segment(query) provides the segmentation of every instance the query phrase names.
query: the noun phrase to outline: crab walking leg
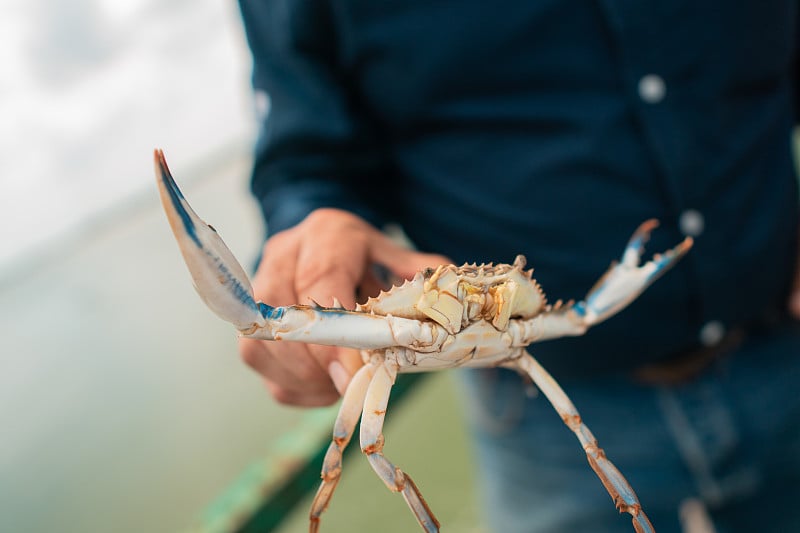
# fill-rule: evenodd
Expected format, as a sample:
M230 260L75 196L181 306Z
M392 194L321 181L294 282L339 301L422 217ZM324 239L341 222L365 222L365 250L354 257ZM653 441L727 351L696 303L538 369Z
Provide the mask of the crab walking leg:
M575 434L586 452L589 463L611 496L618 510L631 514L634 529L640 533L653 533L654 529L644 511L633 489L623 475L606 456L593 434L583 422L575 406L563 390L546 370L529 354L523 352L523 356L505 365L516 370L521 370L528 375L547 398L561 417L564 422Z
M390 363L384 363L378 367L368 389L362 414L360 438L362 451L366 454L371 466L391 491L402 493L405 500L424 530L428 533L439 533L439 523L435 518L420 492L409 476L390 462L382 453L384 438L382 431L386 409L391 389L394 383L397 372L397 367Z
M334 425L333 438L325 456L321 472L322 482L317 492L311 507L309 533L316 533L319 528L321 514L325 511L341 476L343 452L350 441L361 413L368 387L380 362L372 362L361 367L353 377L344 395L340 409Z

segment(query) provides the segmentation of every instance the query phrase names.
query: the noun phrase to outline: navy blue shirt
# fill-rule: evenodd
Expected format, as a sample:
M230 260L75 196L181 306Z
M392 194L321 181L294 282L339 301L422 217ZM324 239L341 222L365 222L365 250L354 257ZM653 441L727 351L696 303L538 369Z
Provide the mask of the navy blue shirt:
M292 226L317 207L338 207L354 211L378 226L396 220L420 249L445 254L457 262L511 262L518 252L526 255L549 299L580 299L621 252L630 234L642 221L655 217L663 222L649 244L650 252L664 251L689 234L696 236L696 246L678 267L664 276L627 310L581 337L534 345L531 352L558 376L630 367L667 358L696 345L701 335L749 325L784 308L797 255L798 191L791 151L791 132L794 123L797 2L793 1L591 0L547 0L494 3L482 0L240 1L254 62L254 87L270 96L258 143L251 187L262 204L270 233Z

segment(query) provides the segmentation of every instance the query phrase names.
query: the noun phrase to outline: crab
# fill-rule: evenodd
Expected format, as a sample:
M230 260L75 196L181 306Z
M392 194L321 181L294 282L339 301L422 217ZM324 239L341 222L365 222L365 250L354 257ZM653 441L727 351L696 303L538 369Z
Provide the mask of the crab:
M311 507L309 532L314 533L340 479L343 453L360 418L360 446L375 472L391 491L401 493L423 530L429 533L439 532L440 525L411 477L385 457L382 431L390 392L398 373L431 371L459 367L505 367L527 376L546 397L581 444L591 466L621 513L629 512L636 532L655 531L630 484L607 456L569 398L550 374L526 350L531 343L565 336L577 336L623 309L692 248L691 237L640 265L645 243L658 222L652 219L642 223L630 239L619 262L614 262L581 302L548 304L543 292L520 254L512 264L444 265L417 273L415 277L348 311L334 299L332 308L317 304L274 307L256 300L246 273L214 229L196 215L173 180L162 151L155 150L155 170L163 206L198 293L212 311L235 326L243 337L279 341L294 341L360 349L365 364L356 372L343 396L321 472L322 481Z

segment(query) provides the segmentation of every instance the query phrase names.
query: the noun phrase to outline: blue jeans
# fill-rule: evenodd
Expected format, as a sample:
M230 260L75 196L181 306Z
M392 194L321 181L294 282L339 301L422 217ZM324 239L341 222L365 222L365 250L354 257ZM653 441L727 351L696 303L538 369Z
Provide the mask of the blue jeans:
M752 337L689 382L674 386L646 386L625 375L605 376L601 379L572 380L561 384L610 458L630 482L658 533L681 532L678 509L689 497L703 501L719 533L770 531L800 531L800 330L796 323L766 335ZM491 531L501 533L633 531L628 514L619 516L611 499L591 469L575 436L569 431L544 396L526 397L524 383L515 373L495 369L464 372L468 416L475 439L484 515Z

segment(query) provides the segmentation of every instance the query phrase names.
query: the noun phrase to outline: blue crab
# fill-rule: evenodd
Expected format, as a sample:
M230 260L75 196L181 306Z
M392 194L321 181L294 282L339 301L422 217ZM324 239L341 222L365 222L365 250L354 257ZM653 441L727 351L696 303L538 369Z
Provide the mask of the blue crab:
M654 531L632 487L606 455L566 394L552 377L525 349L533 342L565 336L576 336L621 311L693 246L689 237L672 249L640 265L645 241L658 223L653 219L643 223L631 237L619 262L613 264L582 301L549 305L521 255L512 264L446 265L420 272L412 279L348 311L335 301L332 308L316 304L275 307L256 301L246 273L213 228L202 221L190 207L171 176L162 151L155 150L155 167L162 203L199 295L218 316L234 325L242 336L275 341L295 341L360 349L364 362L345 392L322 469L322 481L310 511L310 532L316 532L341 475L342 454L361 418L360 445L374 470L390 490L401 493L423 529L429 533L439 532L439 524L413 480L384 456L382 430L390 392L398 373L430 371L458 367L506 367L528 376L547 398L582 445L590 464L620 511L630 513L636 532Z

